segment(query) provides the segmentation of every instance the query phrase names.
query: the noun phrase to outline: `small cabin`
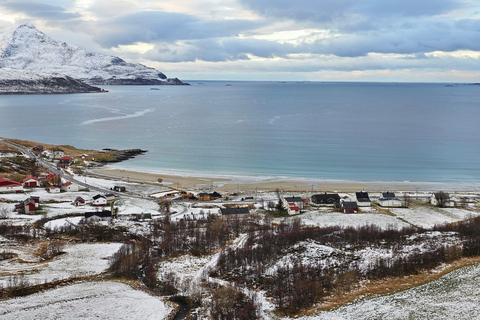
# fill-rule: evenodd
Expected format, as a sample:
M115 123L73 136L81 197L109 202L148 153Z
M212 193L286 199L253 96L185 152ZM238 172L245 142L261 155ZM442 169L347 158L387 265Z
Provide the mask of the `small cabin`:
M358 213L359 210L357 202L353 201L345 201L341 203L341 209L343 212L344 213Z
M92 205L97 206L106 206L107 202L107 198L104 196L99 194L94 196L93 195L92 201Z

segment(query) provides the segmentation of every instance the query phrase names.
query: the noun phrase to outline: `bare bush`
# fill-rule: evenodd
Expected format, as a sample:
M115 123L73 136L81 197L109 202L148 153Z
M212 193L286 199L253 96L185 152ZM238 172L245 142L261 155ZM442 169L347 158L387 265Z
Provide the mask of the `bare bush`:
M63 253L64 244L59 241L46 241L41 243L40 244L40 245L36 252L36 254L44 260L47 260L52 258Z

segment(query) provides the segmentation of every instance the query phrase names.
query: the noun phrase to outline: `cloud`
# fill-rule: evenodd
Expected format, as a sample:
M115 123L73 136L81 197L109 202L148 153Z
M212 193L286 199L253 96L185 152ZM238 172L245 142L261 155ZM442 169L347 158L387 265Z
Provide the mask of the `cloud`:
M249 8L269 17L291 19L299 21L303 21L307 20L324 23L326 22L335 23L352 18L356 19L360 16L365 18L406 17L412 17L429 16L442 14L461 7L465 4L460 0L424 0L420 1L416 0L371 0L367 1L349 0L298 0L294 1L284 0L240 0L241 3Z
M8 11L17 13L19 12L33 18L47 19L58 20L64 20L80 18L82 16L78 13L74 13L68 12L65 8L53 5L41 3L30 1L8 1L0 3L0 6Z
M120 45L132 44L136 42L173 42L183 40L202 39L235 36L243 32L259 27L263 24L257 21L233 19L223 20L204 20L188 14L156 11L143 11L101 22L98 27L103 31L95 36L96 40L105 47L114 47Z

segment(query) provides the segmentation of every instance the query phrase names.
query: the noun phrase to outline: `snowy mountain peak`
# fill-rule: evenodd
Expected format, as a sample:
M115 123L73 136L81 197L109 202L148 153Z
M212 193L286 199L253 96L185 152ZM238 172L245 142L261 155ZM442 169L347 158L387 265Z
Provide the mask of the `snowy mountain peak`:
M169 79L160 71L138 64L128 63L118 57L100 54L88 51L79 47L55 40L39 30L31 23L25 23L16 28L7 31L0 35L0 68L8 68L41 73L54 73L66 75L89 84L150 84L184 84L177 79Z

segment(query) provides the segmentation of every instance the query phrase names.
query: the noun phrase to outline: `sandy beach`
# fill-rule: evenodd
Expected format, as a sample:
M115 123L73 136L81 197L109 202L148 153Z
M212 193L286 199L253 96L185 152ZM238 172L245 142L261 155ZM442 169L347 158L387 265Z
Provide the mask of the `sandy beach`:
M256 190L260 192L280 190L294 192L351 192L364 190L373 192L390 191L395 191L436 190L441 184L426 183L398 182L374 182L352 181L307 180L293 179L281 179L283 178L265 180L251 181L243 179L201 176L179 175L156 173L143 172L116 168L106 166L89 170L94 174L124 181L137 182L158 183L159 179L162 179L162 185L176 189L189 190L216 190L226 192L247 192Z

